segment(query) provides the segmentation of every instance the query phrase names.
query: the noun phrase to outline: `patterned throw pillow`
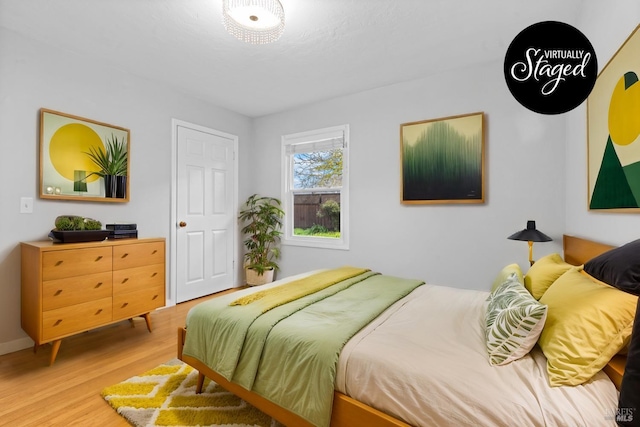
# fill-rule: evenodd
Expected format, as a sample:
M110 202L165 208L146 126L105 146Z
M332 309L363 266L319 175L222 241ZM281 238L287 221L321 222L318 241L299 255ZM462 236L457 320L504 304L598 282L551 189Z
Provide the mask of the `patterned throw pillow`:
M490 365L504 365L520 358L529 353L537 341L542 331L547 315L547 306L536 301L518 280L516 275L512 274L508 279L494 290L487 299L488 303L486 314L486 324L485 333Z

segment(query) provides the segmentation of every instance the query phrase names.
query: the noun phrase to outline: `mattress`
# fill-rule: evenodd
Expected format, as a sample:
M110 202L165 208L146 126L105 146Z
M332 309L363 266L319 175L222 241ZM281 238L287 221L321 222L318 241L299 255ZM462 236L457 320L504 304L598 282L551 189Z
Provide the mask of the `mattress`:
M619 392L602 371L586 384L570 387L549 387L546 371L546 358L536 346L528 356L503 366L490 366L486 352L484 330L487 292L432 285L423 285L392 306L350 340L343 349L339 358L335 390L416 426L507 426L520 425L551 426L614 426Z

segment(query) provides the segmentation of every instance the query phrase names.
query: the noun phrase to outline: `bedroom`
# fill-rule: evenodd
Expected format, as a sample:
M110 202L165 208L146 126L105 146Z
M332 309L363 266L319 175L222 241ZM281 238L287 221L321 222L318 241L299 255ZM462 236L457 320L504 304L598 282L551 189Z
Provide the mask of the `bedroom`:
M170 237L171 121L172 117L239 135L239 200L254 192L277 195L280 191L279 151L280 135L349 123L352 132L351 247L349 251L285 248L282 260L282 276L336 264L373 265L379 270L463 288L486 289L496 271L508 261L526 265L526 245L506 240L506 236L523 227L527 219L535 219L541 229L555 241L536 245L535 257L561 250L560 237L563 233L581 235L612 244L622 244L633 238L640 222L633 214L602 214L586 211L585 106L560 116L541 116L522 109L504 88L501 57L463 69L442 71L436 74L344 96L261 117L253 117L233 112L233 107L213 105L169 87L124 72L64 49L31 39L3 22L0 40L0 140L5 154L0 160L2 182L0 262L3 296L0 302L0 353L7 353L31 346L20 326L20 278L18 241L44 239L55 216L70 213L96 217L104 222L125 220L138 223L144 237ZM37 112L42 106L131 128L133 155L134 162L130 203L120 206L54 202L37 199ZM399 204L398 133L399 123L465 113L483 110L487 115L487 203L475 206L406 207ZM574 11L561 18L581 29L593 43L602 67L640 21L640 6L635 1L621 1L608 5L594 1L577 2ZM34 214L19 214L19 199L25 196L34 197ZM535 20L559 17L550 12ZM0 3L1 13L9 2ZM265 156L269 164L258 161Z

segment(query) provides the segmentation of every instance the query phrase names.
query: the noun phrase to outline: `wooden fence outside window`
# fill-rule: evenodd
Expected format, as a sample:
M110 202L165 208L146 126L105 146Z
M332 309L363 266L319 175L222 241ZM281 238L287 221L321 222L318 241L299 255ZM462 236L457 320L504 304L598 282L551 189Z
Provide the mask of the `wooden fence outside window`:
M314 194L294 195L294 227L304 229L312 227L315 224L331 229L331 221L327 216L319 217L317 213L323 203L329 200L333 200L340 204L340 193L323 193L321 194Z

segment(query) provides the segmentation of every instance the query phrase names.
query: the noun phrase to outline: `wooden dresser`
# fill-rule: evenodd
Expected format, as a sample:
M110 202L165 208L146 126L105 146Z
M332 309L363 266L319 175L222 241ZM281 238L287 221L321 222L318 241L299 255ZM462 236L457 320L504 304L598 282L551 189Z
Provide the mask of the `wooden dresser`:
M41 344L52 342L50 364L54 363L62 338L98 327L139 316L145 317L148 330L152 330L150 312L165 305L165 239L128 239L83 243L54 243L50 241L21 242L21 326L35 342L34 352Z

